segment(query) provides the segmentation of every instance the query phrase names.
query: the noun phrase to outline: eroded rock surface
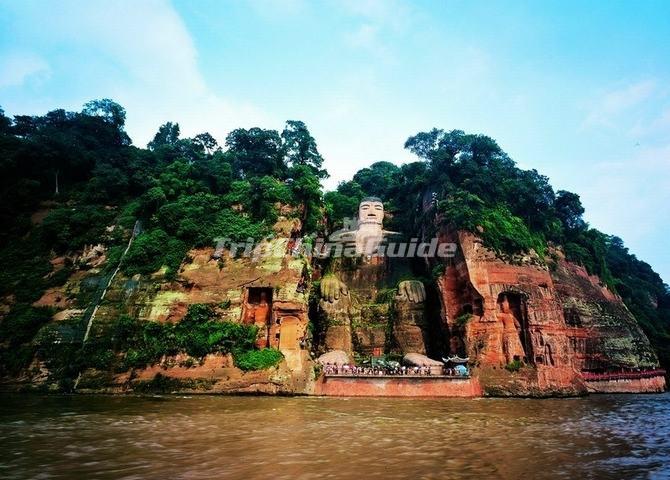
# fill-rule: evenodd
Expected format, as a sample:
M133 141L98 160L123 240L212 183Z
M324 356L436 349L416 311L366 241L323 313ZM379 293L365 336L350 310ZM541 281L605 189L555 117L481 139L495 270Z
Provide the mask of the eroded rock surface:
M475 236L462 232L446 237L442 240L459 242L459 252L437 282L442 305L444 326L449 336L450 353L469 356L486 392L497 395L566 395L586 392L581 371L592 369L646 369L658 367L658 360L636 321L619 298L600 284L597 278L589 277L583 269L566 261L559 255L553 264L545 265L536 256L503 260L484 247Z

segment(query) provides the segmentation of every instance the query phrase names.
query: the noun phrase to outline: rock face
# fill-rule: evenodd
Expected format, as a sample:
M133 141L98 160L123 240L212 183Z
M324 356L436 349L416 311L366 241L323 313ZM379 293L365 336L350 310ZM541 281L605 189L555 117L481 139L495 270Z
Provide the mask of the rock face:
M400 259L393 261L378 257L367 259L343 259L336 269L337 280L343 285L343 293L335 300L321 299L318 306L320 323L324 338L322 342L324 351L343 350L350 354L356 352L365 355L380 355L391 350L402 352L418 352L425 353L425 302L413 302L402 295L396 295L396 285L407 268Z
M188 256L192 261L183 265L177 282L163 283L156 289L156 281L134 284L119 295L127 295L125 302L120 298L106 305L112 309L118 308L118 300L129 306L130 312L141 319L177 322L185 315L188 305L196 303L223 303L228 306L223 312L223 320L240 323L257 325L259 334L256 343L259 348L276 348L282 352L284 359L278 370L280 381L272 378L273 372L253 372L245 374L234 374L230 369L214 383L212 390L236 392L257 391L271 393L306 393L313 370L307 343L308 307L308 288L305 277L306 265L305 260L290 255L289 240L285 238L270 240L264 247L274 253L263 258L236 258L224 257L223 263L213 258L214 251L210 248L191 251ZM145 288L158 290L147 293ZM103 327L105 322L97 322L99 327ZM121 281L116 286L123 288Z
M287 236L267 241L262 246L273 254L235 258L226 254L217 258L213 248L194 249L189 252L175 280L167 280L161 270L151 275L127 277L120 273L112 280L91 324L89 342L112 337L119 315L127 315L142 321L180 323L191 304L215 304L222 321L256 325L258 329L257 347L279 349L284 357L279 365L265 370L245 372L236 367L230 355L212 354L203 359L183 358L183 354L162 358L157 364L120 373L90 369L82 372L78 382L79 391L126 392L156 386L173 391L210 392L309 393L313 388L313 362L310 354L308 328L309 267L308 259L291 255L291 237ZM70 299L88 290L94 291L107 280L94 268L76 271L63 288L48 290L36 305L47 305L59 310L52 319L55 324L74 315L82 315L85 311L71 309ZM23 377L23 384L37 385L46 380L46 375ZM97 250L89 248L88 257L98 259Z
M658 367L658 360L641 328L636 320L620 299L600 283L598 277L590 276L583 267L569 263L560 255L551 274L557 297L562 308L577 368L584 371L607 370L612 368L633 369L652 369Z
M558 256L549 267L530 256L504 261L483 246L475 236L463 232L446 236L441 240L457 242L460 247L457 255L446 267L444 273L437 281L442 307L442 321L449 338L450 353L469 356L475 367L474 375L479 377L485 392L497 395L569 395L587 392L581 371L597 369L646 369L658 367L658 361L646 338L623 302L582 269Z
M441 232L440 241L457 244L456 256L429 266L435 283L430 282L427 263L417 266L401 259L375 258L346 259L329 267L345 288L333 300L310 294L310 280L324 274L316 260L291 255L296 239L289 236L297 227L287 220L285 236L266 242L265 248L274 254L252 258L218 257L210 247L190 251L175 280L167 280L162 272L129 278L120 274L114 277L91 325L89 338L110 339L120 315L128 315L141 321L180 322L191 304L217 304L222 320L258 326L257 346L280 349L285 359L275 368L243 373L229 355L213 354L198 360L176 356L162 359L155 365L124 372L85 370L78 381L80 391L126 392L159 387L165 391L231 393L366 395L472 395L535 396L576 395L588 392L659 391L665 387L663 376L649 373L658 368L658 360L638 324L623 302L584 269L565 260L558 250L550 253L547 263L532 255L502 259L483 246L476 236L461 232ZM314 356L326 353L320 363L350 363L356 355L408 355L441 370L441 363L429 359L455 355L469 358L470 379L448 380L452 382L372 379L314 379ZM51 306L56 312L51 323L61 325L90 311L93 300L74 305L77 298L95 298L95 292L108 283L104 273L105 251L93 246L78 257L87 268L75 268L66 285L46 290L35 306ZM49 373L45 363L34 362L15 382L35 385L45 382ZM625 376L612 379L606 376L613 371ZM54 272L64 266L54 261Z
M348 292L336 302L332 303L323 300L320 304L328 322L326 347L328 351L337 346L350 353L354 351L368 355L383 352L387 344L387 322L389 315L389 303L378 299L380 292L389 287L392 274L385 263L374 259L368 261L361 259L344 259L338 274L340 279L347 288Z
M414 352L420 354L426 354L426 345L429 341L427 337L429 331L428 324L425 312L425 306L423 302L413 302L402 295L396 295L394 299L394 306L395 320L393 324L393 336L400 351L403 352Z

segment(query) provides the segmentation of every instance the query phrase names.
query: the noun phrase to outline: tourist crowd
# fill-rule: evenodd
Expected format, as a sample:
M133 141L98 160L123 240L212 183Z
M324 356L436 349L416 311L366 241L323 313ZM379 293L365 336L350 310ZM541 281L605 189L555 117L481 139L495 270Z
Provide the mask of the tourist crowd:
M430 376L434 375L451 376L467 376L467 371L463 367L457 368L453 368L446 366L403 366L399 365L389 366L374 366L340 365L328 363L323 366L325 375L344 375L348 376L352 375L359 376Z

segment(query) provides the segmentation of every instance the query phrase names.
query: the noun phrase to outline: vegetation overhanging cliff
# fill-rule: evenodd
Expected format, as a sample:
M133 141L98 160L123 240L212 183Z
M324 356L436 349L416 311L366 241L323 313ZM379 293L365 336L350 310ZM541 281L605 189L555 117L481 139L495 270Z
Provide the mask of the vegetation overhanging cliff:
M233 363L244 370L261 369L281 361L281 355L254 347L252 328L215 320L227 317L228 299L192 305L181 323L169 326L147 325L130 316L119 315L104 341L82 343L94 309L111 285L110 295L121 293L112 283L117 266L125 282L150 279L141 284L150 289L158 271L162 282L178 281L180 269L192 249L212 247L217 237L240 241L270 235L280 218L294 217L301 237L333 231L345 217L353 217L363 196L380 196L391 215L389 228L408 237L428 238L442 232L472 231L507 264L531 257L544 265L557 265L559 255L597 276L606 288L618 295L640 324L666 369L670 362L670 292L650 266L629 253L621 240L590 228L582 218L584 210L576 193L553 190L546 178L534 170L520 170L490 137L434 130L410 137L405 144L420 160L400 166L381 161L359 171L351 181L341 183L336 190L322 194L320 180L327 176L315 141L302 121L288 121L282 132L257 128L235 130L227 136L224 149L207 133L180 139L179 125L167 122L145 149L134 147L124 130L125 110L110 100L90 101L80 113L55 110L43 116L17 116L10 120L0 110L0 161L4 170L0 188L0 214L4 227L0 235L2 318L0 325L0 376L17 376L39 357L67 390L87 368L119 370L154 363L167 354L202 358L211 353L233 356ZM58 325L59 341L53 341L52 319L69 312Z

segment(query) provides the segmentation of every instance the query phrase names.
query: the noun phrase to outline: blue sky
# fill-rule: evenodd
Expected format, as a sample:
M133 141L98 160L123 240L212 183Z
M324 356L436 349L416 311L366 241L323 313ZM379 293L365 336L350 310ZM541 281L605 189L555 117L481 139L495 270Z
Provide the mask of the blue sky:
M550 178L554 187L580 193L589 223L603 231L621 236L632 250L670 281L670 254L667 250L670 221L670 1L572 1L486 2L464 1L326 1L279 0L170 2L166 1L0 1L0 104L8 114L41 113L57 107L78 110L87 100L111 96L128 110L127 130L136 144L145 145L162 122L178 120L186 136L209 130L221 143L232 128L257 126L280 129L286 119L303 119L317 139L330 173L329 188L375 160L402 163L413 159L401 146L408 135L434 127L489 134L524 168L535 168Z

